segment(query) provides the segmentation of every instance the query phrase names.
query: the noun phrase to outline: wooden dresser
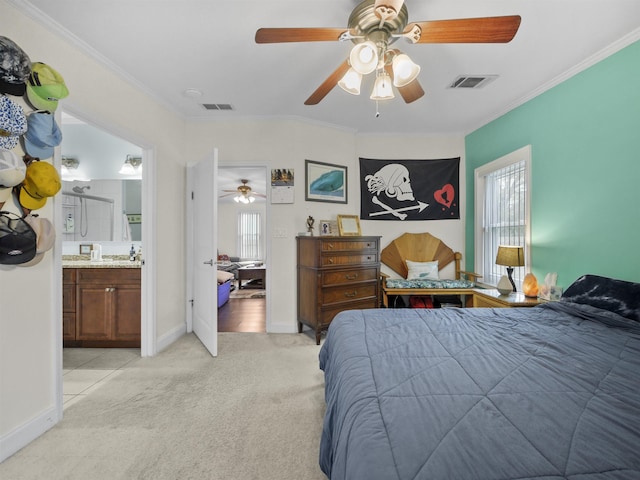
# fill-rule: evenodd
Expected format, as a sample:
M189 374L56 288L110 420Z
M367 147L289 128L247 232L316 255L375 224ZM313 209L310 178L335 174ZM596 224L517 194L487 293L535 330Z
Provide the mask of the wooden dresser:
M302 332L303 325L307 325L315 331L317 344L320 344L321 333L326 330L336 314L344 310L354 309L375 308L379 307L380 269L379 242L381 237L368 236L364 237L323 237L301 236L297 238L297 309L298 331Z

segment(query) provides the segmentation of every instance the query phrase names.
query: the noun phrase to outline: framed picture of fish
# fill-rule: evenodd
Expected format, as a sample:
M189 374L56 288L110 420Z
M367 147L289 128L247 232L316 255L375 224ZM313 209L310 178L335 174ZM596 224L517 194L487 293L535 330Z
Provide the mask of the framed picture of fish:
M337 165L309 160L305 160L305 201L312 201L338 203L346 204L348 199L347 194L347 166Z

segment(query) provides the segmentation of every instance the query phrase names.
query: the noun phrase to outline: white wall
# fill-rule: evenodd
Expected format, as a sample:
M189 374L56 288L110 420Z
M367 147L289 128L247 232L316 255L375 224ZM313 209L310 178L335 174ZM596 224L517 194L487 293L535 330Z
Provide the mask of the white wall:
M156 168L157 250L157 285L155 306L158 339L180 330L185 325L185 238L184 233L185 163L188 158L203 158L217 146L221 165L264 165L270 168L293 168L296 176L294 204L271 205L268 259L272 284L279 286L271 290L271 332L296 332L296 290L295 235L304 230L307 216L312 215L316 220L334 218L338 214L359 214L358 157L383 158L441 158L464 155L464 138L398 137L361 137L353 132L294 120L252 120L186 124L149 97L106 69L91 57L20 13L5 0L0 0L0 32L20 45L34 61L42 61L51 65L63 75L71 94L63 103L71 113L144 148L152 149ZM53 255L60 255L59 239L55 250L34 268L0 268L0 460L59 421L59 413L54 410L56 393L55 372L61 360L54 357L55 341L61 341L59 276L61 272L54 267ZM304 202L304 159L340 164L348 167L349 204ZM442 238L456 250L462 250L464 240L463 223L458 220L424 222L362 222L363 235L382 235L382 246L404 231L428 231ZM55 201L41 212L51 218ZM465 193L464 171L461 167L460 190ZM274 230L285 232L285 236L273 237Z
M157 336L161 337L185 325L184 240L184 205L185 163L183 135L184 122L147 95L129 84L61 37L44 28L37 22L19 12L7 0L0 0L0 33L17 43L34 61L41 61L51 65L63 75L70 92L69 97L62 101L73 113L143 147L152 148L156 164L157 202L157 230L163 233L156 238L157 263L157 291L155 309L157 313ZM57 422L61 413L55 410L56 385L55 372L62 360L54 355L56 342L61 341L61 327L58 323L61 313L60 270L54 266L54 255L60 255L60 239L54 249L35 267L0 267L0 460ZM39 211L51 219L56 208L55 200Z
M270 250L267 255L271 285L278 285L271 291L270 332L296 332L296 234L306 230L306 218L310 215L318 221L322 219L335 219L338 214L360 214L359 173L359 157L397 159L429 159L461 157L460 192L465 193L464 156L464 137L429 137L425 136L387 137L359 136L352 132L327 126L292 120L232 120L225 122L188 122L187 131L188 158L202 158L213 146L218 147L220 166L265 165L270 168L292 168L295 174L295 204L270 204ZM348 169L348 205L304 201L304 171L305 159L345 165ZM442 220L440 221L418 222L361 221L362 234L367 235L381 235L382 247L404 232L429 232L441 238L456 251L464 251L464 220ZM461 198L461 218L464 218L465 198ZM273 236L275 231L286 231L285 237ZM444 273L453 275L453 267Z

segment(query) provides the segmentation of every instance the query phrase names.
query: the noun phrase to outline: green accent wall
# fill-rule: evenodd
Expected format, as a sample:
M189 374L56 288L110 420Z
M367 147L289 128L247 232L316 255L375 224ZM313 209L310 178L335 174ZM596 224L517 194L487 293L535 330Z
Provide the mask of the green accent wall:
M528 144L532 145L531 253L533 274L541 281L548 272L558 272L558 285L566 287L582 274L591 273L640 283L640 40L612 55L470 134L465 138L468 206L466 217L466 270L474 270L474 169Z

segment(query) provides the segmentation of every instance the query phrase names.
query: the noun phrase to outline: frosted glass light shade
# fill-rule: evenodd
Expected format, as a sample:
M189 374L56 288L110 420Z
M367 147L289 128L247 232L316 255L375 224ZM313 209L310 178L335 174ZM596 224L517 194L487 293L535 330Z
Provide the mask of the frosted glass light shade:
M354 95L360 95L360 90L362 78L362 75L352 68L351 67L338 83L341 88L347 92Z
M513 288L509 279L507 275L503 275L499 281L497 285L497 289L501 295L506 295L510 294L513 290Z
M392 67L394 75L394 79L393 84L397 87L404 87L416 79L421 69L419 65L415 64L406 54L400 54L393 57Z
M392 87L392 83L390 77L387 73L383 73L376 78L373 89L371 94L370 99L375 100L385 100L394 98L394 95Z
M351 50L349 60L352 68L362 75L368 74L372 72L376 69L378 62L378 54L376 45L371 41L365 41L354 46Z

